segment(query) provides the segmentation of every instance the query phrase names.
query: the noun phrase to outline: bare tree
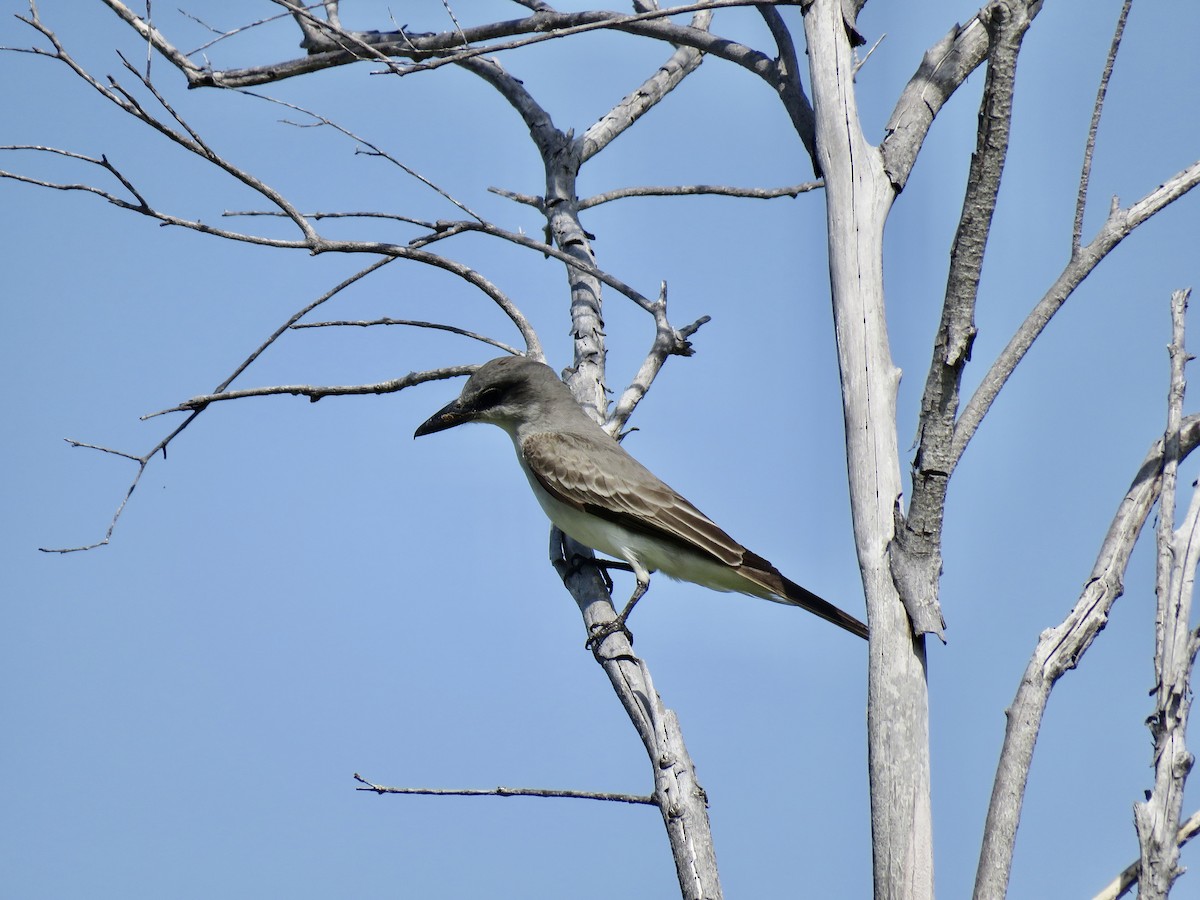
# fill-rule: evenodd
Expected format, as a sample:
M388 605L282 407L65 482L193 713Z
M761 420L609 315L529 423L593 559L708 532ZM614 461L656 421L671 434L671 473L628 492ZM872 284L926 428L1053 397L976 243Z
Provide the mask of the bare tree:
M145 60L122 56L120 74L104 77L84 64L33 4L24 20L35 34L25 52L65 67L98 98L223 177L233 196L253 198L215 224L157 201L140 176L101 153L40 144L11 144L2 149L62 158L87 172L82 181L54 180L11 167L0 176L46 189L90 194L162 225L267 248L357 256L358 270L294 310L212 389L159 412L183 417L144 453L74 442L136 463L134 476L101 539L59 553L107 545L146 469L204 412L229 401L278 394L309 397L391 393L473 372L472 364L447 364L376 383L334 386L299 383L234 388L262 357L299 329L401 328L445 332L499 351L548 356L528 303L506 291L501 275L472 266L468 240L503 242L528 266L549 257L561 268L573 359L564 377L585 409L614 435L620 435L670 358L688 356L707 315L680 326L668 314L668 285L641 290L621 275L623 260L603 261L580 212L631 198L718 195L751 200L819 193L825 205L833 321L843 406L850 513L871 633L867 663L867 733L875 897L932 898L934 871L927 634L946 639L939 595L949 482L995 400L1052 319L1090 274L1136 229L1200 182L1200 163L1148 176L1162 183L1126 206L1114 199L1100 228L1086 241L1084 227L1098 125L1130 4L1121 9L1087 135L1068 258L1003 347L967 389L983 270L1011 140L1018 59L1043 7L1040 0L992 0L929 47L896 97L882 140L872 144L861 122L855 79L867 59L858 17L865 3L836 0L800 1L804 51L787 4L752 6L771 42L763 49L714 31L714 12L745 0L718 0L670 8L635 0L632 13L565 11L531 0L522 18L471 23L447 6L452 27L425 33L380 20L369 30L345 27L337 0L310 5L274 0L255 22L212 28L212 39L192 51L184 47L185 22L168 27L145 9L103 0L146 46ZM1148 895L1165 896L1177 875L1184 779L1192 762L1184 742L1192 665L1200 640L1189 621L1195 514L1173 535L1176 468L1200 439L1200 424L1182 414L1184 293L1175 297L1172 400L1166 433L1136 474L1075 610L1042 634L1013 702L982 841L975 896L983 899L1006 894L1034 744L1051 690L1061 675L1078 664L1106 621L1141 526L1162 493L1156 703L1152 721L1157 763L1154 794L1135 811L1142 858L1136 873ZM324 110L262 93L275 85L348 66L378 81L437 80L449 66L482 81L518 117L535 151L544 188L536 196L497 186L492 191L542 217L544 237L505 227L406 163L403 149L385 146ZM581 198L580 177L705 63L742 68L778 101L816 179L773 188L694 184L623 188ZM941 111L980 67L984 70L978 125L919 412L910 490L905 497L898 404L900 371L892 357L885 303L884 229ZM361 153L432 190L455 217L434 220L395 208L315 208L264 171L241 165L211 141L182 100L181 86L252 99L293 124L335 134ZM586 794L592 799L655 804L663 817L682 897L722 897L706 801L677 718L655 689L647 659L618 631L593 649L646 751L654 787L647 796ZM525 48L596 32L640 41L660 54L656 63L581 134L556 122L537 90L506 67ZM318 319L319 307L397 263L440 270L485 298L516 338L494 334L496 326L410 318ZM613 620L612 586L601 566L579 564L592 552L552 532L551 560L591 632ZM625 387L611 390L604 300L615 296L645 316L643 342L649 345ZM225 65L209 60L248 34L283 24L301 37L302 55ZM389 793L431 790L386 787L363 775L361 790Z

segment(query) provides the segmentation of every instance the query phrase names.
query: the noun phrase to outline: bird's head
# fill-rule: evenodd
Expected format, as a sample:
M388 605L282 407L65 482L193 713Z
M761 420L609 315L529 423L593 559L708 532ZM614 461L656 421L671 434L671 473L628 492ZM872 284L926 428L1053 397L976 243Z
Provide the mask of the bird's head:
M521 356L505 356L486 362L468 379L459 397L435 413L415 430L414 438L445 430L472 421L491 422L511 432L535 415L540 406L549 400L570 399L570 393L550 368L542 363Z

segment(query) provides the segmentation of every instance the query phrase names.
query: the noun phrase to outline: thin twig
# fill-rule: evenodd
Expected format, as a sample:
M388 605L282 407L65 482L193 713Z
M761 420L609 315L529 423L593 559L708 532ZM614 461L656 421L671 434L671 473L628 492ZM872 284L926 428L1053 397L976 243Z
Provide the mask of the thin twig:
M887 32L883 32L863 57L855 62L853 70L853 75L855 82L857 79L857 75L883 41L887 36Z
M450 796L538 797L584 799L642 805L656 805L655 799L651 796L604 792L534 788L513 788L501 786L489 789L456 789L434 788L390 787L376 784L355 773L353 777L364 786L355 789L380 794L396 794Z
M138 464L138 469L113 515L102 538L91 544L65 548L39 548L43 552L66 553L90 550L109 544L117 524L150 461L161 451L165 459L167 448L176 437L192 423L203 409L197 409L151 448L146 454L139 456L110 448L71 439L66 440L71 446L94 450L130 460ZM390 257L376 262L347 279L304 307L292 316L247 357L216 389L218 393L224 390L262 354L291 324L347 287L390 262Z
M239 34L260 26L274 22L289 16L289 12L277 13L235 28L223 31L209 24L195 15L184 9L178 9L179 14L195 22L205 29L217 35L216 37L190 51L186 51L184 55L190 57L203 52L220 42ZM308 6L312 8L320 5L319 1Z
M371 211L331 211L329 212L309 212L304 215L314 220L344 218L373 218L390 220L412 225L429 230L436 228L434 221L419 219L399 214ZM221 213L223 217L279 217L283 215L277 211L265 210L226 210Z
M414 373L398 378L373 384L320 386L310 385L279 385L218 392L196 396L174 407L143 415L140 419L145 420L173 412L201 411L212 403L255 397L282 395L303 396L314 402L328 396L346 396L393 393L422 383L469 375L477 369L478 365L460 365Z
M1079 253L1095 143L1108 84L1123 35L1132 0L1124 0L1108 53L1100 81L1094 106L1086 144L1079 185L1072 234L1072 255Z
M411 240L410 247L417 248L466 232L481 233L500 238L551 257L606 284L625 296L647 312L653 312L654 303L627 283L570 253L521 233L506 230L487 222L437 222L435 234Z
M1071 258L1048 291L1034 307L997 358L964 408L956 424L949 464L956 465L984 417L1006 382L1038 336L1078 286L1119 243L1139 226L1165 207L1186 194L1200 182L1200 162L1196 162L1174 175L1157 188L1127 208L1121 208L1115 200L1108 217L1096 237Z
M745 199L775 199L785 197L794 198L801 194L823 187L823 181L818 180L785 187L773 188L744 188L722 185L642 186L617 189L588 197L579 201L579 207L581 211L612 201L636 197L658 197L711 195L733 197ZM492 188L491 191L521 202L529 202L523 195L515 195Z
M446 324L414 320L386 318L381 319L352 321L348 320L300 323L289 326L294 329L329 327L362 327L400 325L446 331L482 342L514 355L521 355L522 351L517 348L479 333Z
M376 156L386 160L431 189L475 220L482 222L482 218L442 188L373 143L335 122L308 109L286 101L248 90L242 89L239 93L299 112L312 118L321 125L329 127L340 133L366 148L368 155Z
M612 409L605 424L606 429L615 436L621 434L637 405L649 390L667 358L672 355L690 356L694 352L688 339L702 326L711 320L709 316L704 316L691 324L680 329L673 328L667 317L667 286L665 282L661 285L659 298L653 306L656 329L655 338L636 375Z

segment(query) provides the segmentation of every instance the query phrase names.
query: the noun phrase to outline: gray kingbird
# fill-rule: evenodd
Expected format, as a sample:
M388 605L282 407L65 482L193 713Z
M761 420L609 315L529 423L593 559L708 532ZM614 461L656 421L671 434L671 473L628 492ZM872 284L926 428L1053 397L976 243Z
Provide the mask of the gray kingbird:
M638 581L633 596L616 621L619 627L647 588L652 571L721 591L731 591L799 606L865 639L868 629L862 622L783 576L770 562L741 546L687 500L649 471L580 408L569 389L548 366L524 357L506 356L487 362L470 377L459 396L415 429L415 438L474 421L494 423L511 436L521 466L542 509L558 529L580 543L628 563Z

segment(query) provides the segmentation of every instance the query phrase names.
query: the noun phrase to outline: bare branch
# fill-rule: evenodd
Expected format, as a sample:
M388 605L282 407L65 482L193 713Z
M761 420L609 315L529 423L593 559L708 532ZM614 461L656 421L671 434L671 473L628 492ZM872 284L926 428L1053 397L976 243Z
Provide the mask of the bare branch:
M984 255L990 233L1009 143L1016 69L1023 38L1031 23L1021 3L997 7L986 23L991 33L989 59L978 121L976 148L972 155L962 209L952 246L943 309L922 399L912 491L907 520L897 512L896 534L889 558L900 594L917 634L933 633L943 638L944 621L938 599L938 581L942 570L941 539L944 523L946 491L954 468L950 456L962 379L976 331L974 316Z
M655 303L620 279L590 264L582 262L579 257L523 234L506 230L487 222L437 222L435 226L436 234L412 240L409 246L418 247L465 232L481 233L500 238L554 258L610 286L648 312L654 312Z
M179 13L217 36L213 39L182 55L189 58L206 50L222 41L257 27L277 21L293 14L289 12L284 12L262 18L244 25L225 30L219 29L211 25L184 9L180 9Z
M61 184L0 170L0 177L51 189L92 193L115 205L165 223L223 238L264 246L291 249L304 249L315 252L364 253L412 260L450 272L485 293L516 326L531 354L542 358L540 341L528 320L515 304L494 284L476 271L461 263L424 250L383 242L339 241L321 239L319 248L312 247L308 241L278 239L242 233L209 225L201 221L184 219L144 205L142 201L134 203L96 187L84 184ZM64 150L23 145L12 145L1 149L26 149L39 150L85 161L104 168L115 175L137 198L141 196L132 185L106 158L96 159ZM626 286L632 299L641 295ZM277 215L272 212L259 212L254 215ZM624 284L613 278L614 287ZM481 228L486 226L476 223Z
M173 412L201 411L212 403L254 397L280 395L305 396L313 403L327 396L339 396L393 393L419 384L472 374L479 367L475 365L461 365L425 371L373 384L329 386L297 385L280 385L219 392L194 397L174 407L143 415L140 419L145 420Z
M488 191L497 195L534 208L540 212L545 212L544 199L539 196L523 194L506 190L495 186L490 186Z
M44 552L62 553L84 551L107 545L110 541L116 526L129 500L149 462L161 451L165 459L167 447L202 412L202 408L196 410L145 454L140 456L109 448L67 439L71 446L91 449L125 458L138 463L138 470L111 519L102 539L92 544L67 548L38 548ZM257 348L215 389L216 393L222 392L295 322L348 287L392 261L392 258L384 258L356 273L302 308L277 329Z
M0 177L53 190L86 192L93 194L116 206L154 219L164 224L178 226L201 233L245 243L287 249L309 249L308 241L280 239L248 234L210 226L202 221L182 218L143 205L142 201L134 203L89 184L52 182L0 169ZM67 155L65 151L44 147L48 151ZM88 160L98 165L105 165L106 160ZM87 159L81 155L75 155L82 159ZM121 178L123 184L127 183L125 179Z
M439 186L370 141L358 135L337 123L312 111L298 105L249 90L240 90L239 93L282 106L304 114L314 119L321 125L326 126L346 136L366 149L367 154L384 159L431 189L469 216L482 222L482 218Z
M1124 0L1100 80L1087 138L1078 191L1072 236L1072 255L1079 253L1082 235L1083 221L1087 198L1095 143L1108 84L1120 45L1128 15L1132 4L1132 0Z
M161 451L165 455L167 447L172 440L191 424L199 413L195 412L189 416L151 449L148 453L140 457L127 453L70 439L66 439L71 446L95 450L127 459L137 463L137 471L116 509L101 539L91 544L69 547L39 547L40 552L62 554L87 551L109 544L119 520L150 461Z
M302 318L355 283L372 274L394 260L394 257L385 257L358 271L303 307L287 319L224 380L215 388L214 393L224 392L234 380L238 377L271 345Z
M888 36L886 32L880 35L864 56L856 61L853 70L856 81L858 74L881 44L883 40Z
M681 46L647 79L586 131L580 140L581 145L580 160L585 163L630 127L643 115L656 106L690 74L699 67L703 59L701 52L692 47ZM707 31L712 17L712 10L702 10L694 15L690 27L700 31Z
M624 391L608 417L604 427L612 434L617 435L621 433L640 400L644 397L667 358L672 355L691 356L694 352L688 338L711 319L707 315L681 329L673 329L667 318L667 284L663 283L660 289L660 295L653 307L656 328L655 339L632 382Z
M986 820L974 895L977 900L988 900L1005 895L1011 869L1012 855L1034 748L1051 691L1058 680L1077 665L1106 624L1112 605L1123 592L1122 579L1135 543L1160 493L1164 445L1161 439L1152 446L1138 470L1111 523L1089 577L1077 603L1061 624L1042 632L1021 680L1014 699L1006 712L1007 726ZM1200 446L1200 414L1184 419L1179 433L1181 459Z
M109 85L105 86L88 72L67 52L53 32L42 23L34 5L31 18L18 17L42 34L55 50L44 54L63 63L82 80L107 100L189 152L211 163L260 195L288 215L303 235L303 242L274 243L262 238L251 242L279 246L305 246L318 253L322 241L312 227L278 191L228 161L213 151L167 102L148 79L123 60L126 66L184 131L178 131L151 114L114 79L109 77ZM163 221L219 235L220 229L211 229L201 223L157 215L153 216ZM110 201L148 215L153 214L147 207L122 203L104 194ZM234 240L249 240L247 236L228 234Z
M100 0L132 28L156 50L191 79L203 72L202 68L191 61L188 56L176 48L153 26L135 14L123 3L118 0ZM33 12L34 27L48 36L48 32L39 24L34 24L37 20L36 8Z
M1114 248L1138 226L1200 183L1200 162L1196 162L1169 179L1162 185L1127 208L1120 208L1115 200L1107 220L1095 238L1072 257L1048 291L1036 305L992 365L961 414L956 425L949 463L955 466L994 400L1037 337L1082 281Z
M306 323L299 323L289 326L293 329L345 326L367 327L381 325L396 325L417 327L450 332L479 341L514 355L521 355L522 351L512 346L478 333L446 324L404 319L382 318L377 320L351 321L347 320Z
M612 631L592 649L594 654L641 739L654 773L655 788L652 795L662 814L684 896L720 900L722 895L706 806L706 794L700 786L675 713L666 707L655 689L647 664L635 655L626 632ZM598 567L576 565L567 560L593 557L592 550L570 540L557 528L550 529L550 559L580 609L589 636L615 620L616 612Z
M988 57L991 39L986 23L995 10L1006 0L991 0L965 25L956 25L938 42L925 53L920 65L902 92L885 127L886 136L879 147L889 179L898 192L903 189L934 119L940 110L976 67ZM1030 19L1035 18L1042 8L1042 0L1020 0Z
M867 726L871 829L875 838L872 862L874 892L877 897L933 897L932 809L930 805L929 712L925 638L914 635L885 553L895 534L894 509L903 492L896 427L900 371L891 355L884 298L883 229L896 194L878 150L865 139L853 82L853 53L844 8L840 0L813 0L804 15L819 167L825 179L826 239L843 412L851 519L871 634L867 678Z
M385 219L417 226L431 231L437 227L433 221L415 218L398 214L373 211L349 211L337 212L309 212L304 214L307 218L315 220L345 218L370 218ZM222 212L222 217L281 217L281 213L277 211L263 210L226 210Z
M720 185L649 186L621 188L599 194L580 200L579 207L581 211L612 201L636 197L656 197L710 195L724 196L748 199L774 199L784 197L795 198L801 194L823 187L823 182L818 180L780 188L742 188Z
M353 778L365 786L355 790L373 792L377 794L398 794L448 796L542 797L547 798L563 798L584 799L644 805L658 805L652 796L604 792L534 788L513 788L501 786L490 789L457 789L390 787L374 784L356 773Z
M773 83L798 135L810 157L816 174L820 176L820 167L817 160L815 120L812 105L804 89L800 76L803 66L790 31L776 7L770 3L755 7L768 27L777 48L776 70Z
M317 212L304 214L311 219L350 217L371 217L392 219L422 226L435 233L412 239L408 246L415 249L464 233L479 233L503 239L519 246L534 250L543 255L557 259L565 264L578 268L618 291L647 312L653 312L654 302L617 277L595 267L582 264L579 259L551 245L518 232L512 232L482 220L453 222L445 221L429 222L392 214L363 212ZM236 211L224 213L230 216L278 216L282 214L271 211Z
M1140 847L1139 898L1154 900L1167 897L1180 874L1178 836L1185 783L1195 758L1185 745L1191 698L1190 681L1195 655L1189 626L1196 568L1200 558L1200 488L1195 488L1184 523L1175 531L1177 474L1182 452L1180 434L1185 388L1185 366L1189 358L1185 348L1186 313L1189 291L1176 291L1171 298L1172 340L1169 347L1170 376L1157 535L1155 689L1155 710L1147 721L1154 743L1154 786L1144 802L1134 803L1134 819Z
M1130 864L1111 882L1095 896L1092 900L1118 900L1137 884L1140 866L1140 859ZM1180 829L1176 839L1177 845L1181 850L1200 830L1200 811L1196 811Z
M725 8L755 5L755 0L715 0L662 9L651 9L630 15L604 11L558 12L539 4L535 13L526 18L463 28L439 33L411 34L404 32L348 32L333 23L317 19L296 3L280 4L307 17L316 27L311 33L320 35L308 56L251 68L216 71L199 68L163 39L161 35L114 0L104 1L142 35L155 34L154 44L188 79L189 86L234 88L260 85L328 68L366 60L380 62L389 73L401 75L433 69L486 55L590 31L610 29L665 41L728 60L774 83L777 78L776 63L767 55L695 27L672 23L667 17ZM423 60L406 66L391 61L391 56ZM500 43L486 42L523 34L530 36Z

